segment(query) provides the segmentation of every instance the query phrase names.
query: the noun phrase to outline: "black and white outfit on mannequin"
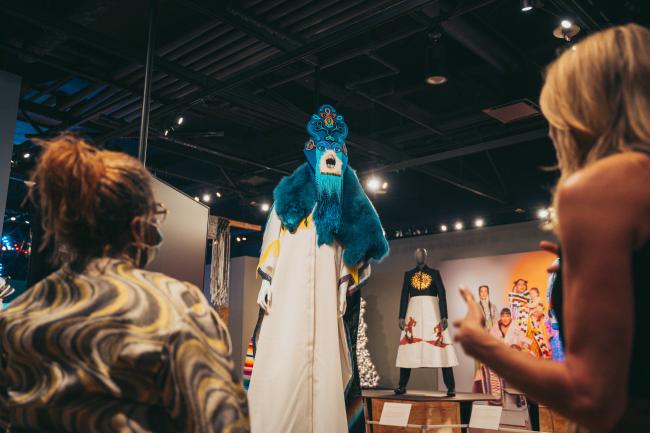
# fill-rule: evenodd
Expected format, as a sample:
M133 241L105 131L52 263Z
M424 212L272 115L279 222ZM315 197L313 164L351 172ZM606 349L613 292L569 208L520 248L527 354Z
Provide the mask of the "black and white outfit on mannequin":
M399 319L404 321L404 328L401 334L396 364L400 369L400 383L396 393L400 394L404 393L412 368L443 368L443 378L449 394L454 395L455 387L452 367L459 365L447 324L447 314L446 293L439 271L424 265L419 266L405 273L400 305Z

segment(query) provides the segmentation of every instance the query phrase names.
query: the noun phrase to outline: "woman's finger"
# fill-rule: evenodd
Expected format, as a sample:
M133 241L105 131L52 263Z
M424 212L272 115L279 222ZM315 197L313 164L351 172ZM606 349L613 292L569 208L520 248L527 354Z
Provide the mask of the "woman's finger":
M558 244L552 242L546 241L541 241L539 245L541 249L556 255L559 255L559 251L560 251Z
M462 296L466 303L470 304L470 303L474 302L474 298L473 295L470 290L464 287L460 287L461 296Z

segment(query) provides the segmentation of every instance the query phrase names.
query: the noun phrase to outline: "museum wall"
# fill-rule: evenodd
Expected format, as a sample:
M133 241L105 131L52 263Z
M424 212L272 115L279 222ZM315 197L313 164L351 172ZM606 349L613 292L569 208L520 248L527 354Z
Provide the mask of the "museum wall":
M256 267L259 259L255 257L239 257L231 259L230 276L229 317L229 326L232 343L232 356L239 377L241 377L243 362L249 341L256 323L259 309L256 303L260 280L256 278Z
M415 248L424 247L429 251L428 266L440 269L448 294L448 305L451 322L464 314L465 307L457 292L458 283L464 283L475 290L475 285L486 283L492 287L495 302L499 307L504 306L505 292L510 288L512 269L518 261L516 256L505 256L518 253L537 251L539 239L552 239L551 233L541 231L539 222L531 222L402 239L390 241L391 253L382 263L373 265L371 281L362 289L362 296L367 300L368 348L381 378L380 387L393 387L397 385L399 374L395 362L400 331L398 325L399 303L404 272L416 266L413 255ZM257 318L258 310L256 299L260 281L255 278L256 257L237 257L231 261L230 328L233 341L233 357L240 373L243 356ZM460 364L457 374L457 391L471 391L474 363L457 347ZM409 385L411 389L434 390L442 380L438 381L435 373L428 369L413 370Z
M441 270L443 281L447 287L450 323L464 314L466 310L457 290L460 276L464 274L458 266L458 259L464 259L526 252L538 250L538 240L552 238L551 234L541 230L538 222L532 222L483 228L479 229L394 240L390 242L391 252L388 258L382 263L373 267L373 274L369 282L362 290L362 296L367 300L368 346L373 360L381 376L380 387L396 387L400 372L395 366L395 362L400 334L398 323L399 304L404 272L415 267L414 250L419 247L425 247L429 251L428 266ZM473 361L469 360L458 346L457 351L461 365L456 374L457 391L470 391L473 372ZM442 387L442 380L437 380L429 369L413 370L409 386L412 389L434 390L439 382ZM468 263L467 281L461 281L472 288L478 279L469 275L484 275L483 268L479 272ZM494 281L495 289L499 282ZM467 371L469 365L471 372Z

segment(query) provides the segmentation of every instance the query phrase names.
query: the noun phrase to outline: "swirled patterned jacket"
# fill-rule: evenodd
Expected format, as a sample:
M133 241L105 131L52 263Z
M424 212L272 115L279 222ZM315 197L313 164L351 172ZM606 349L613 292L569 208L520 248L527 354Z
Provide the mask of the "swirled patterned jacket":
M173 432L234 432L249 432L247 401L230 356L230 339L227 329L196 287L161 274L141 270L127 262L113 259L99 259L90 263L84 272L79 274L61 270L38 283L11 304L0 316L0 417L12 432L117 432L124 433Z

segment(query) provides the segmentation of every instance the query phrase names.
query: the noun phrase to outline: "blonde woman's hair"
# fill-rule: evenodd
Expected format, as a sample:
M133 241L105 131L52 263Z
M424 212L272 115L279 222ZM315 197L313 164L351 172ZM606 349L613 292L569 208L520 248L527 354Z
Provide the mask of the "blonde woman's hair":
M547 70L545 83L540 98L541 110L551 126L557 151L561 176L560 182L578 170L600 159L613 154L630 151L633 145L650 147L650 51L650 30L635 24L630 24L612 28L593 34L562 54Z

